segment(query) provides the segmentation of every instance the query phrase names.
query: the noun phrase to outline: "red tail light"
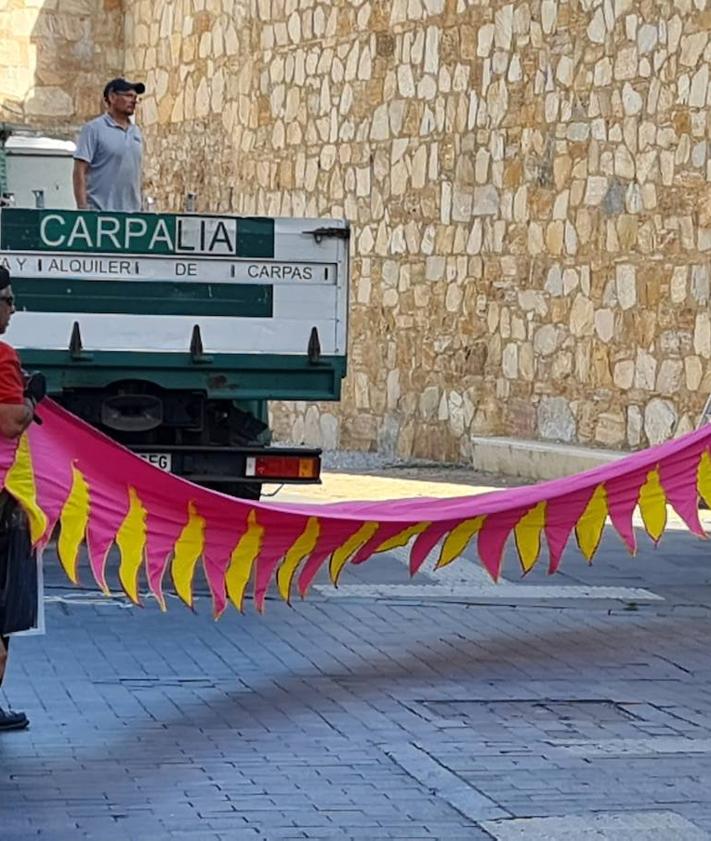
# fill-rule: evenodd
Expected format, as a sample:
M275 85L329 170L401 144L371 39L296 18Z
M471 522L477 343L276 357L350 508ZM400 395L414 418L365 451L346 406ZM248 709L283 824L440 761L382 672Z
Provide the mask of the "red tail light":
M316 456L303 457L296 455L260 455L247 457L245 467L245 475L249 477L276 480L314 480L319 478L320 472L320 458Z

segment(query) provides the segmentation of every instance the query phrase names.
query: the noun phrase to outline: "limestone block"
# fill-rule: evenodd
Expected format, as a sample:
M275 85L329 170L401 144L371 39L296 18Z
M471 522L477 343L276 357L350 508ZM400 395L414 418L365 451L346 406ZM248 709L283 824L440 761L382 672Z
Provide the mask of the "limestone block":
M440 281L444 276L446 262L444 257L440 256L431 256L426 258L425 267L425 278L429 281Z
M602 58L595 64L593 78L593 82L596 87L606 87L612 83L613 75L613 66L610 57L607 56Z
M440 389L436 386L428 386L423 391L420 397L419 404L420 414L426 419L434 419L435 415L438 410L440 399Z
M616 267L616 297L620 307L624 310L630 309L636 305L637 301L637 291L636 270L634 266L629 264L621 264Z
M319 418L320 436L319 446L327 450L334 450L338 448L339 444L339 421L333 414L327 413L322 413Z
M31 90L25 104L25 111L29 116L41 118L59 117L64 118L73 115L75 110L72 98L64 89L50 86L36 87Z
M655 445L670 439L674 433L678 418L676 407L669 401L654 397L646 406L644 412L644 430L650 445Z
M578 337L592 335L594 324L594 305L592 301L581 293L578 293L575 298L571 309L569 325L571 334Z
M537 355L548 356L554 353L559 344L560 336L558 328L552 324L546 324L535 330L533 342L534 346L534 350Z
M559 296L563 294L563 285L562 274L560 265L556 263L549 269L544 286L546 292L554 296Z
M689 356L684 359L685 379L687 389L692 392L696 392L701 383L703 372L703 368L701 360L698 356Z
M705 106L707 99L709 80L709 66L705 62L698 71L696 71L692 77L687 102L690 107L701 108Z
M650 24L644 24L639 29L637 33L637 43L639 54L644 55L654 50L658 42L658 31L657 26Z
M642 414L638 406L632 405L627 408L627 442L630 447L638 447L641 442L643 422Z
M633 360L623 360L615 364L613 371L613 381L616 386L623 390L627 390L631 388L634 380L635 366Z
M576 431L576 422L568 401L562 397L543 397L540 402L537 411L537 427L538 433L543 439L567 442L574 440Z
M696 354L706 359L711 358L711 320L708 312L703 311L697 314L695 319L694 340L694 349Z
M450 282L447 288L445 299L445 309L450 313L459 313L461 310L461 306L464 293L462 287Z
M707 265L697 265L692 267L691 286L691 294L693 299L698 303L702 305L708 304L709 300L711 287L710 288L709 270Z
M518 346L514 343L509 343L503 348L502 363L502 367L503 375L509 379L516 379L518 376Z
M520 307L524 312L535 311L536 314L542 317L546 315L548 310L543 293L537 290L526 289L518 292L518 303Z
M657 361L651 354L639 348L636 355L634 384L637 389L648 391L654 391L657 365Z
M592 206L596 206L600 204L607 193L608 187L608 181L607 177L601 176L592 176L587 179L585 190L585 195L584 200L586 205Z
M595 331L599 339L605 343L609 343L612 339L614 335L614 315L612 309L598 309L595 313L594 321Z
M624 111L627 116L631 116L639 114L642 110L644 102L642 96L628 83L626 83L623 88L622 95L622 102Z
M319 411L318 406L312 405L307 409L304 421L303 443L308 446L319 446L321 438Z
M530 342L524 342L519 347L519 357L518 361L519 367L519 373L522 379L529 382L534 381L535 369L535 360L533 347Z
M497 10L495 14L495 41L497 48L507 51L510 50L512 44L513 24L513 14L514 8L513 4L509 4Z
M559 59L556 71L556 77L559 83L565 87L571 87L573 83L575 66L573 60L570 56L564 55Z
M553 358L551 369L551 377L556 380L561 380L571 375L573 368L573 355L567 351L559 351Z
M697 64L708 42L708 31L704 29L698 32L682 37L680 45L681 49L679 60L681 64L687 67L695 67Z
M614 64L614 78L619 81L630 80L634 79L637 74L638 62L637 47L635 45L620 48L616 56Z
M478 186L474 188L473 194L472 213L476 216L484 216L495 215L499 212L500 206L500 199L499 194L495 186L490 185Z
M477 39L477 56L481 58L485 58L489 56L493 45L495 30L495 26L492 24L485 24L479 28Z
M663 395L672 396L678 392L681 386L684 366L682 360L672 359L665 359L660 366L656 386L658 392Z
M595 12L587 28L587 35L591 42L601 44L605 41L607 30L602 6L599 6Z
M612 446L617 447L624 443L627 431L625 414L621 411L614 412L604 412L599 415L597 421L595 428L594 437L595 442L604 446Z
M528 238L527 243L529 254L534 255L534 256L545 252L545 246L542 226L535 222L530 222L528 229Z

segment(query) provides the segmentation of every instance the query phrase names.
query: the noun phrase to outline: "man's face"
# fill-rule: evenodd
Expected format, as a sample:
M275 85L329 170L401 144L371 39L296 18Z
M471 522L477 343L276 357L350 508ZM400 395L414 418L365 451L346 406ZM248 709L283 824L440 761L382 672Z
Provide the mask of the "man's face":
M8 286L0 290L0 334L4 334L8 328L12 315L15 311L14 298L12 288L9 284Z
M131 116L135 113L138 97L135 91L119 92L113 91L108 94L108 99L111 109L117 113L127 117Z

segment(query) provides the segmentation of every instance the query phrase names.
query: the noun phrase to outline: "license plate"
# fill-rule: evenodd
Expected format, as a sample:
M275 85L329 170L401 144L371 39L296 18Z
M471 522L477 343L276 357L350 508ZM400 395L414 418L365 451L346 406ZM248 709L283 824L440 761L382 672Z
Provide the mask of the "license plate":
M144 452L138 454L142 459L164 471L171 472L172 466L172 455L169 453Z

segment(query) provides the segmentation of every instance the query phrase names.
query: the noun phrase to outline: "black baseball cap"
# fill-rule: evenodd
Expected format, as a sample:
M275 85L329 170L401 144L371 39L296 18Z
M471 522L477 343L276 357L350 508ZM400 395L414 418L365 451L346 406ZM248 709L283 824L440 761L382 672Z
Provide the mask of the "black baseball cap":
M4 266L0 266L0 290L4 289L11 284L11 278L9 270Z
M106 100L110 92L122 93L121 92L135 91L136 94L141 95L145 92L145 85L140 82L129 82L123 78L114 78L105 85L103 96Z

